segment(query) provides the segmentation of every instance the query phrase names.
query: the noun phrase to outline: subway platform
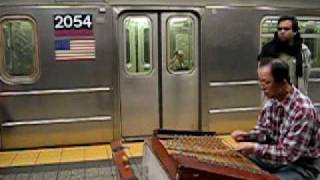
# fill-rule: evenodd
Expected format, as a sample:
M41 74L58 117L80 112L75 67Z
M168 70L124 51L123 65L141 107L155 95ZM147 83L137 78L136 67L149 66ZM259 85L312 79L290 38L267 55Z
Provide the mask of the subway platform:
M110 144L103 144L101 145L79 146L75 147L55 148L51 148L31 150L10 151L0 152L0 180L120 180L117 168L112 159L112 152ZM136 142L132 143L124 143L125 151L130 160L130 165L135 175L138 179L142 179L142 168L143 142ZM236 144L230 136L221 136L230 146L234 146ZM320 180L319 176L316 180Z
M32 150L10 151L4 152L0 152L0 180L118 180L117 169L112 159L112 153L110 144L104 145L84 146L60 148L52 148ZM130 162L136 176L140 179L141 174L141 170L143 147L143 142L139 142L137 143L125 143L126 151L130 159Z

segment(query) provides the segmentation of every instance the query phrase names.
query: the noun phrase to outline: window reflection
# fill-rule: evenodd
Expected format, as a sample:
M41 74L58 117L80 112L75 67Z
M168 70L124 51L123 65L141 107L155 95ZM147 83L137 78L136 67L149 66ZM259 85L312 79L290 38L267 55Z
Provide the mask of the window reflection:
M191 17L187 16L185 17L173 17L169 18L167 25L167 31L168 53L168 58L167 63L169 72L186 71L191 71L194 65L193 60L193 50L194 52L193 43L193 36L194 38L193 29L193 21Z
M39 66L37 52L37 42L36 37L35 22L31 18L22 16L10 16L3 18L0 22L1 28L0 32L2 47L5 47L1 51L2 57L0 57L1 63L1 74L3 78L6 82L13 83L29 83L34 81L39 74Z

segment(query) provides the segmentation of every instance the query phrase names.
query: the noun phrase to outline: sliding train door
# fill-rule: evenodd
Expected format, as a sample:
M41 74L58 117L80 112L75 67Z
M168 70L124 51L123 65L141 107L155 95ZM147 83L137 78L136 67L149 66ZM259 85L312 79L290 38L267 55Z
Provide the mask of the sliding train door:
M121 128L122 136L134 136L145 135L151 132L153 128L159 127L159 109L158 68L158 43L157 14L153 13L139 14L126 14L120 17L120 29L118 33L120 33L119 44L120 56L120 87L121 109Z
M119 36L120 80L121 128L121 133L123 137L129 137L142 136L151 134L153 129L158 128L197 130L199 126L199 81L198 58L198 20L194 14L188 12L169 13L165 12L145 13L125 13L120 16Z
M199 81L198 54L198 24L197 19L193 14L187 13L166 13L161 14L162 46L162 60L162 89L163 128L174 129L194 130L198 129L199 95L199 86L198 79Z

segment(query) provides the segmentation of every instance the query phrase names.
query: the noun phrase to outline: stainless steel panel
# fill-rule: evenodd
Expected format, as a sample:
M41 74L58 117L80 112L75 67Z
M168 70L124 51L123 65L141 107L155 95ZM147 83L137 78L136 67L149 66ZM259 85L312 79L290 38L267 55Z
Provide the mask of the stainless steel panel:
M153 70L150 74L144 75L128 75L125 69L124 54L124 46L123 21L128 14L123 15L118 23L121 24L118 33L120 33L119 43L120 79L120 87L121 109L121 126L122 136L135 136L148 135L152 134L152 130L159 127L159 103L158 80L158 38L157 15L153 13L145 13L142 15L147 15L152 21L152 38Z
M0 16L14 14L14 15L23 13L25 15L29 15L35 19L37 23L38 33L40 66L41 76L37 82L31 85L21 86L12 86L1 83L1 86L7 91L15 90L24 91L28 90L55 89L70 89L88 87L110 86L112 88L112 82L114 74L113 63L113 47L111 44L113 36L112 27L112 8L106 8L106 13L97 13L100 6L96 5L96 7L92 6L91 7L63 6L57 7L59 6L27 6L5 7L1 7ZM55 38L54 34L53 19L53 14L67 14L79 13L83 14L88 13L93 14L93 21L94 35L96 42L96 59L91 61L81 61L61 62L55 61L54 46L54 42Z
M199 77L198 58L199 56L198 51L199 45L198 36L199 30L198 19L193 14L187 13L164 13L161 15L162 45L162 79L163 117L163 127L170 129L176 129L195 130L199 129ZM169 73L166 65L167 51L166 32L166 28L167 19L173 15L187 15L192 17L194 24L194 30L195 40L193 43L195 48L194 52L194 68L192 72L182 73L177 74Z
M72 145L81 144L104 143L112 141L113 125L112 121L105 121L103 122L85 122L79 123L61 124L43 125L25 126L21 126L13 128L12 127L2 128L2 148L5 149L28 148L41 147L60 146L74 144Z
M203 59L207 64L206 69L208 76L208 80L212 82L245 81L256 79L256 74L257 62L256 60L259 49L259 33L260 17L262 17L262 13L258 12L253 9L239 8L227 8L223 9L206 9L204 19L202 37L203 35Z
M58 119L44 119L36 120L22 121L10 122L2 123L1 126L4 127L8 127L27 126L42 125L61 124L72 123L91 122L106 121L110 121L112 120L111 116L97 116L93 117L81 117Z
M240 112L244 112L257 111L261 109L262 108L259 106L254 107L245 107L233 108L229 108L213 109L209 109L209 114L218 114L229 113Z
M211 82L209 83L209 87L213 87L228 86L230 87L231 86L248 85L257 85L258 83L258 81L256 80L252 80L250 81L237 81L221 82Z
M211 131L215 131L218 133L225 133L229 134L231 132L235 130L249 130L255 127L257 116L258 118L258 112L260 111L248 111L244 112L239 112L221 113L213 114L208 116L209 120L208 124L209 126L209 130Z
M247 1L241 0L203 0L199 1L189 0L168 0L164 1L154 0L144 0L140 1L122 0L108 0L107 2L113 5L124 5L128 6L132 5L135 6L139 5L143 6L148 5L154 5L152 6L159 5L168 6L172 5L177 6L187 7L187 5L194 6L206 6L227 7L249 7L265 9L282 8L298 8L305 7L313 9L315 9L319 6L319 2L316 0L308 0L307 3L305 1L297 0L280 0L282 1L276 0L245 0ZM8 1L10 0L6 0L4 1ZM17 1L19 0L15 0L13 1Z
M113 40L112 19L112 9L103 5L94 4L89 6L75 6L71 5L65 6L54 6L52 5L40 6L33 5L25 6L21 5L1 7L0 16L21 14L26 15L30 15L37 23L39 47L40 71L41 71L40 78L34 84L26 85L8 85L1 82L1 110L0 114L3 118L0 122L5 123L33 122L39 120L54 120L46 125L18 126L3 128L1 132L3 148L22 148L44 146L65 145L106 142L112 140L113 136L113 122L72 122L65 124L55 124L55 119L63 119L82 118L100 116L109 116L113 117L114 111L113 105L114 101L113 90L114 69L113 68L113 46L107 44L112 44ZM56 38L54 34L53 19L53 14L83 14L87 13L93 15L93 23L94 37L96 41L96 59L89 61L75 61L61 62L55 61L54 44ZM102 6L106 10L102 12L98 12Z
M16 121L21 121L41 119L65 118L78 117L82 117L102 115L112 115L112 102L113 102L111 93L100 92L98 93L80 93L70 94L48 95L27 96L9 97L2 97L3 113L6 113L9 119L4 120L13 122Z
M0 96L2 97L11 96L17 96L36 95L48 95L61 94L65 94L84 93L103 92L110 92L111 90L111 88L107 87L99 87L95 88L87 88L69 89L59 89L41 90L22 91L6 91L0 92Z
M209 109L231 108L241 107L245 107L260 106L261 102L261 93L258 84L251 84L253 85L249 85L227 86L222 86L210 87L208 91L208 105Z

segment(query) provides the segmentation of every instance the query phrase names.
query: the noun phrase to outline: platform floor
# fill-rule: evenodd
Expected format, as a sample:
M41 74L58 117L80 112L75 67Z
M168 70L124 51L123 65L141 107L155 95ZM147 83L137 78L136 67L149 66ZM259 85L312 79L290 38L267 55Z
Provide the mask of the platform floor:
M12 151L0 152L0 180L119 180L116 166L113 162L111 148L109 144L104 145L84 146L62 148L53 148L34 150ZM131 166L133 169L136 176L141 180L142 172L143 141L136 143L123 143L126 148L126 152L129 157ZM232 147L236 144L230 136L222 136L224 142L228 144ZM319 178L316 180L320 180L320 176Z
M33 150L12 151L0 152L0 180L101 180L117 180L118 178L117 170L112 160L112 152L109 144L104 145L84 146L61 148L52 148ZM126 152L130 159L130 162L136 176L141 180L142 168L143 142L139 142L137 143L124 143ZM231 147L234 143L231 137L228 136L222 137Z
M112 160L99 160L97 161L79 162L69 163L65 163L45 165L37 165L17 167L5 168L0 168L0 179L3 180L119 180L116 167L114 165ZM136 167L135 170L141 170L141 158L135 158L130 160L131 164ZM140 179L141 171L135 171L136 176Z
M117 180L117 170L112 161L112 154L110 145L85 146L62 148L56 148L33 150L14 151L0 152L0 180L101 180ZM141 165L143 149L143 142L137 143L125 143L126 150L133 168L137 177L140 177L141 173Z

